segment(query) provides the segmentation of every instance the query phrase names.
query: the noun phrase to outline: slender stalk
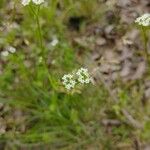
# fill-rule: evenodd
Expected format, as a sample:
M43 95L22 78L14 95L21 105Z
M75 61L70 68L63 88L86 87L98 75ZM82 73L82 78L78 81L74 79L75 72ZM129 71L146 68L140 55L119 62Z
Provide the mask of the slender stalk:
M42 56L44 60L45 56L45 52L44 54L45 50L45 49L43 45L43 39L41 27L39 18L40 8L40 4L38 7L37 11L34 10L31 4L29 7L31 11L35 17L36 21L38 34L39 42L39 46L42 52Z
M36 20L38 31L39 39L40 43L40 47L42 51L44 51L43 42L43 40L41 28L40 24L39 17L40 6L38 6L38 11L36 15Z
M39 41L39 46L41 50L42 60L41 64L42 64L43 67L49 76L49 71L47 66L45 54L45 48L43 44L43 38L42 31L39 18L40 8L40 4L37 9L36 11L32 6L31 4L29 7L33 15L34 15L37 26L37 29ZM35 70L37 70L36 74L38 77L38 68ZM43 85L44 87L44 82Z
M145 56L147 60L148 61L149 61L149 57L147 45L148 41L148 37L147 36L146 31L142 25L142 30L144 42L144 48Z
M42 64L44 68L47 72L49 75L49 72L46 61L45 54L45 49L43 43L43 39L41 27L39 18L40 6L38 6L38 9L36 15L35 14L36 19L38 34L39 38L39 42L40 44L39 45L41 49L42 53L42 59L43 57L42 61Z

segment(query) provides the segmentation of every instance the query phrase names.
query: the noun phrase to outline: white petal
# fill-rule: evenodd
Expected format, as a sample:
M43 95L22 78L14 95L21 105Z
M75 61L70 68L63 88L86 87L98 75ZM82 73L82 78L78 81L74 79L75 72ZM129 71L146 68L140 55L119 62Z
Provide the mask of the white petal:
M2 51L1 54L2 56L7 57L9 54L9 52L7 51Z
M32 0L34 4L35 3L37 5L38 5L44 2L44 0Z
M22 4L25 6L29 4L31 0L22 0Z

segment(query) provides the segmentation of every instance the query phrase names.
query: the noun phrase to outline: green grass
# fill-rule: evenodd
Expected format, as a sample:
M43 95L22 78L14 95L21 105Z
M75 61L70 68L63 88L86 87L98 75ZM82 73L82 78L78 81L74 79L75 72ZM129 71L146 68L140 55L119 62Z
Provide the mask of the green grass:
M19 22L20 27L5 33L2 32L0 37L3 41L0 47L2 48L8 45L16 46L17 52L8 56L7 60L3 60L3 72L0 76L0 102L10 106L12 110L21 110L23 114L20 121L8 122L9 130L4 134L0 135L0 141L6 143L6 149L15 150L24 147L22 148L32 149L36 147L40 149L60 149L64 150L81 149L105 149L103 150L117 149L118 143L133 144L131 141L136 137L140 139L142 142L149 141L150 137L149 131L150 129L150 121L143 116L150 116L150 113L148 107L141 107L141 95L136 88L137 82L130 86L129 86L119 82L117 83L121 91L118 96L119 102L115 103L106 88L102 83L82 87L80 93L69 93L62 87L61 80L62 75L80 67L84 65L77 57L77 51L67 36L68 29L67 24L69 17L74 16L84 16L88 18L88 23L93 23L101 21L104 10L99 11L97 1L81 0L77 1L73 0L66 0L62 1L57 0L52 0L48 5L48 7L41 8L40 17L39 15L42 31L44 49L41 49L39 43L37 26L35 22L35 18L29 10L29 7L23 8L16 0L16 11L12 10L13 14L5 21L5 16L1 17L1 23L7 21L14 21L20 14L22 19ZM120 110L125 108L138 120L144 123L144 129L137 129L128 124L126 119ZM109 133L107 127L103 126L101 122L104 118L121 120L121 125L111 127L111 133ZM59 40L57 47L49 47L49 44L54 34ZM1 12L6 15L8 11L6 8L8 2L3 2L3 5L1 2ZM46 65L39 63L39 59L44 50L45 61ZM57 12L56 4L59 1L61 6L61 11ZM25 126L25 131L21 131L21 125ZM6 115L10 116L13 111L9 111ZM88 55L88 50L84 52ZM27 61L29 61L29 66L27 65Z

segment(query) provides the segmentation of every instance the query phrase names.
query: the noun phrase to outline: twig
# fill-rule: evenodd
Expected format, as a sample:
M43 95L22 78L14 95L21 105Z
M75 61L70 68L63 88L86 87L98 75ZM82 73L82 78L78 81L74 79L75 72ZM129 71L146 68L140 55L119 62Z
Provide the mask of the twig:
M143 125L138 122L138 121L133 118L131 114L129 114L129 112L125 109L123 109L121 110L123 114L131 125L135 128L142 129L143 127Z

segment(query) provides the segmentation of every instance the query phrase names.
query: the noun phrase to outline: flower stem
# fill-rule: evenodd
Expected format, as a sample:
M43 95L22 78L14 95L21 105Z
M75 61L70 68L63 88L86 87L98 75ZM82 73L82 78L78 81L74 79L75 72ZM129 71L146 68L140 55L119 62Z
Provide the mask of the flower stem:
M39 41L39 46L41 50L42 60L42 64L44 68L47 72L49 75L49 73L46 61L45 52L45 48L43 44L43 38L42 31L39 18L40 9L40 5L38 6L37 11L33 9L35 8L32 7L32 5L30 5L31 12L32 12L35 18L36 23L37 25L37 29Z
M144 40L144 46L145 56L147 60L148 62L149 60L149 56L147 47L148 39L146 32L147 31L143 28L145 27L142 27L142 31Z
M39 18L40 6L39 4L37 11L34 10L31 4L30 7L31 11L35 17L36 23L37 25L37 29L39 41L39 46L42 52L42 56L44 60L45 56L45 52L44 54L45 49L43 45L43 39L41 27Z
M38 15L39 16L40 5L38 8L38 12L36 16L36 19L38 31L39 36L40 46L41 50L44 51L43 42L43 40L41 28L40 23Z

